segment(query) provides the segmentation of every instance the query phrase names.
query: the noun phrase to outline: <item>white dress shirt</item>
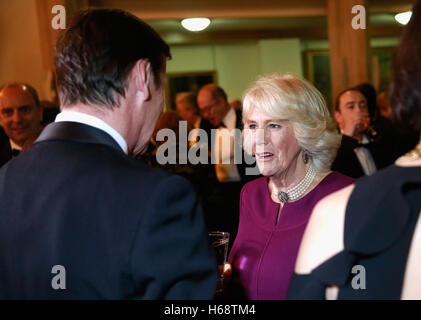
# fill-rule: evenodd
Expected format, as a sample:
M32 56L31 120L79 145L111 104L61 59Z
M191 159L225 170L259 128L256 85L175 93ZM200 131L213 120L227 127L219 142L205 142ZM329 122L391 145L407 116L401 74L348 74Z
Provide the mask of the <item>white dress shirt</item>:
M371 153L369 149L363 146L354 149L354 151L362 167L365 174L366 175L370 175L376 172L377 170L374 160ZM370 142L369 141L365 135L363 135L362 144L367 144Z
M11 139L9 139L10 145L12 150L15 149L21 151L22 151L22 147L17 144Z
M102 120L94 116L79 112L73 111L63 111L56 116L55 122L66 122L64 121L75 122L85 124L94 127L103 131L110 135L118 144L121 148L127 155L128 149L127 144L123 137L113 128L108 124Z

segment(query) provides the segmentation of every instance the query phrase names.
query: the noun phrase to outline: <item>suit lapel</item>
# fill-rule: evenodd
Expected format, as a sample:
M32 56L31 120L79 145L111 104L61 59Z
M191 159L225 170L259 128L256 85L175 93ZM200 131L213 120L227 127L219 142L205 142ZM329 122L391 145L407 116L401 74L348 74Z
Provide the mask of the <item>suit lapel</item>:
M80 123L74 122L65 122L55 122L48 125L42 132L38 138L35 142L36 143L48 140L62 140L73 141L83 143L100 144L105 145L118 151L123 152L123 151L115 140L108 134L104 131L91 126Z

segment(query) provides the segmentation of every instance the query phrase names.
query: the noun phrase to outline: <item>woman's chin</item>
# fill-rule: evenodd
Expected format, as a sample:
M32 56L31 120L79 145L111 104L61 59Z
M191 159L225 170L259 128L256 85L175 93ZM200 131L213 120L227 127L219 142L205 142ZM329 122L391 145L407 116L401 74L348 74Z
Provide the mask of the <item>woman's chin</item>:
M258 167L261 175L266 176L264 177L269 177L275 174L273 168L269 168L267 165L261 164L258 163Z

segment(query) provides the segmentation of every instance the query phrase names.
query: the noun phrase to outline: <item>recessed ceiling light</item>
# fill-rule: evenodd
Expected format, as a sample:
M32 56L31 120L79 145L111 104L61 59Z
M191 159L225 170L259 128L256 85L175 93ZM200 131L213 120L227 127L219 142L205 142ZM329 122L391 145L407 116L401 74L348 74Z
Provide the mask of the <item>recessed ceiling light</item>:
M406 11L408 12L403 12L395 15L395 20L399 22L401 24L406 25L409 21L412 15L412 12L410 11Z
M183 19L181 22L182 26L186 29L190 31L195 31L193 32L201 31L205 29L209 26L210 22L210 19L206 18L190 18L186 19Z

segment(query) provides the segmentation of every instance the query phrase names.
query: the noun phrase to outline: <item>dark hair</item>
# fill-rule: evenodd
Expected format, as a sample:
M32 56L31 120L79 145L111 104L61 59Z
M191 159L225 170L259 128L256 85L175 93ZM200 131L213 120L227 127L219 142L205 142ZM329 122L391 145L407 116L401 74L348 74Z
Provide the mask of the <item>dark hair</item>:
M26 87L33 98L37 107L40 107L40 102L38 94L35 88L32 87L32 86L25 83L9 83L11 84L7 84L0 86L0 92L5 88L18 88L23 89Z
M163 69L164 59L170 57L169 47L151 27L133 15L120 10L101 9L83 11L76 15L69 28L59 35L56 45L55 61L59 96L63 105L70 105L80 102L86 104L98 104L112 109L118 102L118 96L125 97L125 87L128 74L136 62L140 59L146 59L150 62L156 86L160 83L160 73Z
M354 89L361 92L365 97L367 101L368 110L369 114L371 120L374 120L377 116L377 94L375 88L369 83L362 83L354 87Z
M393 64L392 81L390 95L391 106L397 120L409 127L417 132L421 132L421 45L420 41L421 31L421 1L417 1L413 9L411 19L405 28L402 35L401 42L395 54Z
M335 111L340 111L339 107L340 105L340 100L341 96L347 92L351 91L355 91L359 92L365 97L364 93L360 90L355 87L351 87L353 88L348 88L340 92L337 96L335 102Z

